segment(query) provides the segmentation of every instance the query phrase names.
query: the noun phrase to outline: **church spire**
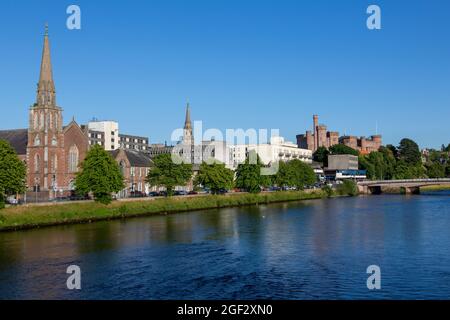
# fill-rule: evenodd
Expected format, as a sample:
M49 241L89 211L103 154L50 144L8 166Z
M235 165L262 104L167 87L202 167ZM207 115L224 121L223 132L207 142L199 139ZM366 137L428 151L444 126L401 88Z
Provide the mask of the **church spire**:
M186 109L186 116L184 129L187 130L191 130L192 128L192 126L190 114L190 106L188 101Z
M56 107L56 103L55 88L53 78L51 59L50 52L50 48L48 32L48 26L46 23L44 37L44 41L41 64L40 71L40 75L38 85L37 96L37 100L36 102L38 106Z

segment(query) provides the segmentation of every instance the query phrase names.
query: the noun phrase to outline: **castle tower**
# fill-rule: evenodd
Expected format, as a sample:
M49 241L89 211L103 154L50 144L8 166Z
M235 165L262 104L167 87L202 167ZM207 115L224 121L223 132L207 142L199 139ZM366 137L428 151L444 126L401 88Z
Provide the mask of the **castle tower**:
M55 190L63 184L63 180L64 156L64 137L62 123L62 109L56 105L56 92L53 78L48 30L47 25L45 28L44 40L39 80L37 87L36 101L31 107L29 113L28 143L27 150L27 167L28 173L27 184L29 190L40 191L48 191Z
M318 125L319 127L318 119L318 115L313 115L313 127L314 141L314 145L313 152L315 152L319 147L319 138Z

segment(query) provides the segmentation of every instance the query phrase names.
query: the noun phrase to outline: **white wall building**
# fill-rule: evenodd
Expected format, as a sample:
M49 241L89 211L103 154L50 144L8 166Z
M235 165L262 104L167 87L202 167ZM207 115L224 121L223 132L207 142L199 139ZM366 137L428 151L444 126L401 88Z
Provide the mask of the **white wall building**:
M112 121L92 121L88 123L88 131L99 132L104 133L103 137L104 147L105 150L109 151L118 149L120 147L119 136L119 126L118 122Z
M207 162L213 160L215 160L225 164L226 168L233 169L233 164L230 149L225 141L218 141L212 140L210 141L202 141L202 161Z
M231 165L235 170L239 164L245 162L248 152L255 150L259 156L264 165L269 165L281 161L287 161L297 159L307 163L312 163L312 151L307 149L302 149L292 142L285 141L283 137L271 137L270 143L262 144L234 145L230 147L230 153Z

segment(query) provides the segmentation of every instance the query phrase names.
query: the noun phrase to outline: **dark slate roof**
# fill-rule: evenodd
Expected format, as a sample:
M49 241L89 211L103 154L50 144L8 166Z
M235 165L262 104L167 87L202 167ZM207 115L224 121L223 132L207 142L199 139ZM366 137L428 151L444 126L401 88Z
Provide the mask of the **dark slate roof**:
M25 155L26 153L28 141L28 130L26 129L17 129L15 130L8 130L0 131L0 138L1 140L5 140L11 144L11 145L15 150L18 155Z
M132 167L149 167L151 166L153 162L150 158L149 154L142 152L134 150L126 149L122 149L125 153ZM120 149L111 151L110 152L115 159L118 153L119 153Z

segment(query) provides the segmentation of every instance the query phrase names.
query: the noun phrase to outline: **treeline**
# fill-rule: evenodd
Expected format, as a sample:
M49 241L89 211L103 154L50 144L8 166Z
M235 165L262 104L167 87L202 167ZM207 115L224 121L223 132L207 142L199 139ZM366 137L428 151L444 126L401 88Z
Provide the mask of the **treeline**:
M449 153L450 145L439 150L430 150L422 156L417 143L410 139L405 138L401 140L399 146L388 145L380 148L378 152L373 152L367 155L360 155L359 160L360 168L367 171L367 175L369 179L376 180L406 179L427 178L441 178L450 177L450 170Z

